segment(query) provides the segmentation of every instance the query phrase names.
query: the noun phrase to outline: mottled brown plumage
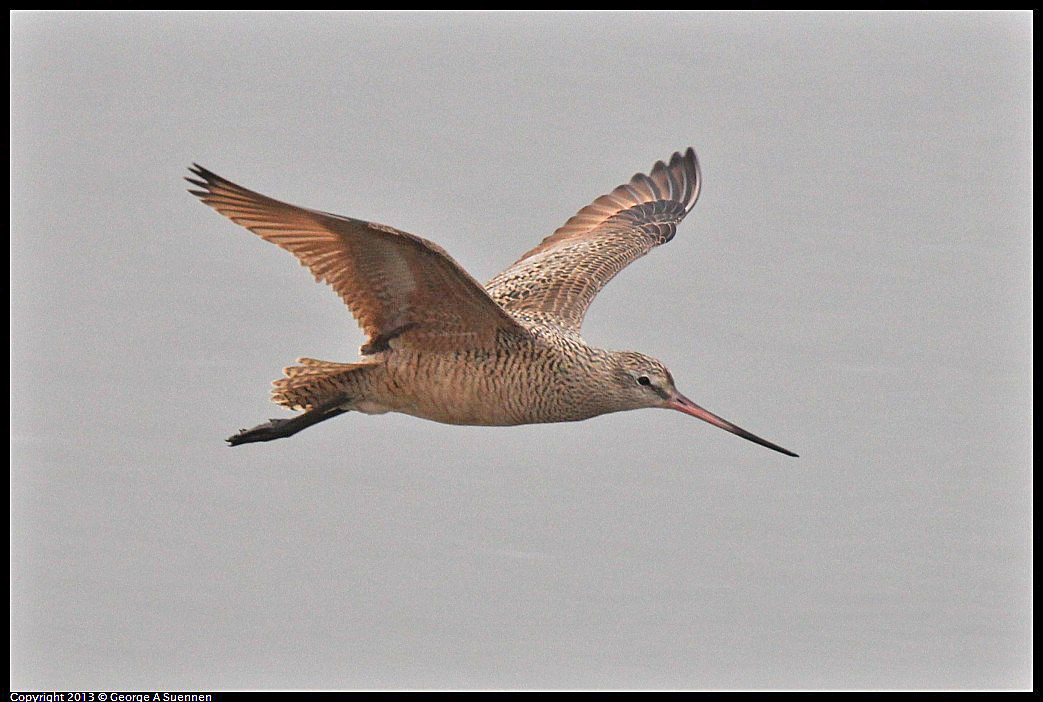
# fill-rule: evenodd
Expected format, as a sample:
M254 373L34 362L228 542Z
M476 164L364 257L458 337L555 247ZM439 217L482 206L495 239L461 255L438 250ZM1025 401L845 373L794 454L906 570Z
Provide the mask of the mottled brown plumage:
M341 363L302 358L274 383L273 401L305 412L293 419L276 419L230 438L231 445L284 437L349 410L373 413L396 411L450 424L505 425L579 420L610 412L647 407L677 409L780 452L795 455L700 408L678 392L668 371L659 361L635 352L614 352L589 347L579 335L583 317L596 294L625 266L671 238L698 198L702 178L691 148L590 203L550 236L483 287L436 244L386 226L289 205L239 186L195 165L192 193L230 219L294 254L321 281L329 283L347 305L367 336L359 363Z

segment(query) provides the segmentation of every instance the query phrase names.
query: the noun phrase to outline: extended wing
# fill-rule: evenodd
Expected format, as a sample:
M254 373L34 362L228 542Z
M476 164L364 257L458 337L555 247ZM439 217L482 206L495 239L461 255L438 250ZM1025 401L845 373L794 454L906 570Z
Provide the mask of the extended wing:
M694 151L690 147L684 154L674 153L668 164L657 162L648 175L637 174L629 182L602 196L580 211L546 239L486 285L489 295L506 309L524 319L554 324L578 332L587 309L598 292L625 266L674 237L677 225L693 207L699 195L701 181L699 167Z
M388 348L389 341L431 350L494 346L499 332L527 333L444 250L429 241L386 226L294 206L243 188L197 165L192 171L199 179L186 179L203 189L189 191L229 219L295 255L319 280L328 283L344 301L369 339L362 352L371 353Z

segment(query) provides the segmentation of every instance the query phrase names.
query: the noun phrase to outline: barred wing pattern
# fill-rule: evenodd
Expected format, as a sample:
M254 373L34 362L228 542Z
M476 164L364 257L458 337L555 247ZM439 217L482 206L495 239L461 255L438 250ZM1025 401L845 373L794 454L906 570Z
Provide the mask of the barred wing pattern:
M371 353L388 348L389 340L397 338L399 344L431 350L493 347L500 332L528 334L526 330L489 297L482 287L442 249L431 242L387 226L294 206L243 188L197 165L191 170L199 179L185 178L202 189L189 191L229 219L295 255L317 280L328 283L343 300L369 339L362 353Z
M648 175L637 174L626 184L599 198L576 214L550 236L487 284L486 289L492 298L510 312L522 319L551 324L578 333L587 309L598 292L624 267L674 236L678 224L693 207L698 197L701 183L699 167L694 151L690 148L684 154L674 153L668 164L658 161Z

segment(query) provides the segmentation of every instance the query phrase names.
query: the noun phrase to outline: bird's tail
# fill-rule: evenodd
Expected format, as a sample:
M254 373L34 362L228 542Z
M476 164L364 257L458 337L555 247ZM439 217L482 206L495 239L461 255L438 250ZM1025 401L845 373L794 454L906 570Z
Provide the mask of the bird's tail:
M338 396L357 397L361 376L377 364L369 363L339 363L306 358L298 358L297 365L284 368L285 377L273 381L272 400L276 403L294 410L308 410L323 404Z

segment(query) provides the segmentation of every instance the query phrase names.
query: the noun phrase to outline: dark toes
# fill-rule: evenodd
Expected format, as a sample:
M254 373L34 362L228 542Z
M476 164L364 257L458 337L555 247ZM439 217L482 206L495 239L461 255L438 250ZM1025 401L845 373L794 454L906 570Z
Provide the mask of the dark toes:
M283 436L276 430L288 420L282 419L273 419L268 422L257 426L251 429L243 429L238 433L226 439L230 446L234 446L246 443L272 440Z

